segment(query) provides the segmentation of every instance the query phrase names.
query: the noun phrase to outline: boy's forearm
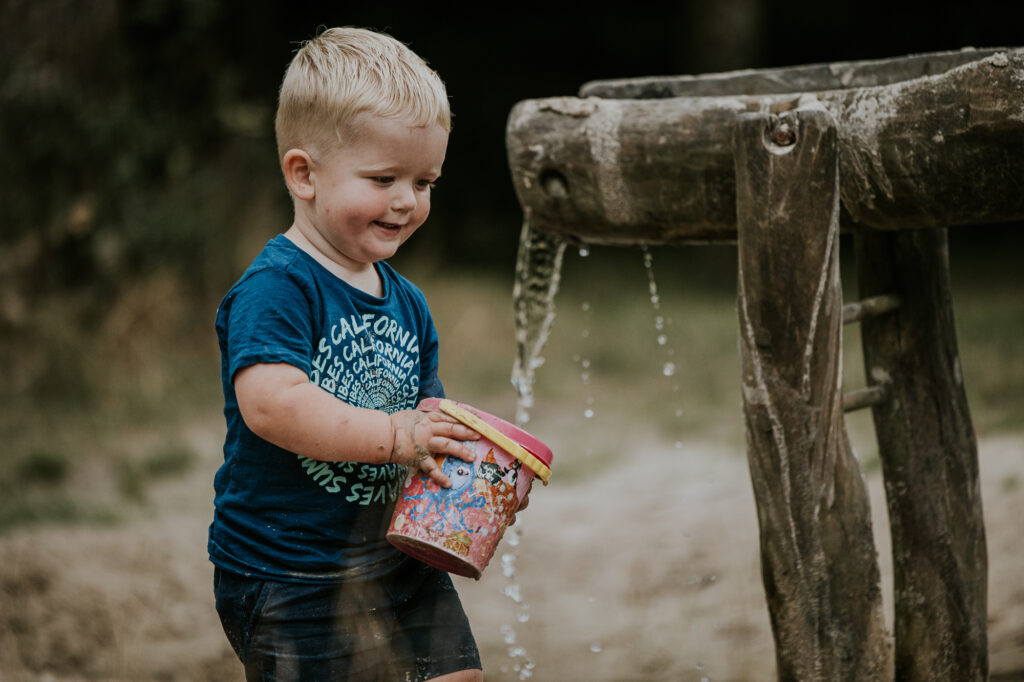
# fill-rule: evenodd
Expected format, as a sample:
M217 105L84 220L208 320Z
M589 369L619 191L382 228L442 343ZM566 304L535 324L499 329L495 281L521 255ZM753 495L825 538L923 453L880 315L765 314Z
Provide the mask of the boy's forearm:
M424 413L417 410L403 410L390 415L382 411L356 407L342 401L310 382L305 372L285 363L251 365L241 370L235 375L234 386L240 412L248 427L261 438L287 450L313 459L329 461L352 461L379 464L392 462L422 472L444 487L451 487L451 482L441 469L436 457L452 455L467 461L475 460L475 451L463 442L481 437L475 431L451 417L438 411Z
M386 463L390 459L394 442L394 432L390 418L385 412L352 406L338 399L311 383L297 370L290 372L285 368L262 369L256 373L248 369L238 373L235 384L242 416L250 430L265 440L292 452L317 460Z
M388 414L378 410L355 407L339 400L314 384L306 383L288 390L282 398L283 403L280 417L273 427L281 442L274 443L291 451L314 459L333 461L355 461L379 464L389 462L394 440L394 432Z

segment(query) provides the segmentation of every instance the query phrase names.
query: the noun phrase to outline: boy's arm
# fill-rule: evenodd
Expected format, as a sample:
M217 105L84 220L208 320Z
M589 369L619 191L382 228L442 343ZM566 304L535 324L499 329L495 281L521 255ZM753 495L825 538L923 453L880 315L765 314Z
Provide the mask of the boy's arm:
M239 408L246 425L258 436L284 449L313 459L331 461L355 461L382 464L392 462L418 469L446 488L451 486L450 481L432 455L452 455L467 461L475 460L475 453L461 441L478 439L480 434L442 413L405 410L389 415L382 411L351 406L311 383L304 371L285 363L260 363L243 368L235 374L234 385Z

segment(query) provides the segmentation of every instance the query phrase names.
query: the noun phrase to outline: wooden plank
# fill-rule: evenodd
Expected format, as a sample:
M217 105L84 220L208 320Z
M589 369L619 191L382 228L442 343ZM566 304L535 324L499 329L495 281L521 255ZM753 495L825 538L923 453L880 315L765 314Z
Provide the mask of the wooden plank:
M892 675L867 492L845 432L839 388L842 303L838 267L838 229L837 130L829 112L814 108L793 111L776 118L764 113L740 116L732 142L735 161L739 264L739 309L742 389L750 469L759 521L762 572L775 643L779 680L875 681Z
M843 394L842 403L842 408L844 412L849 412L859 410L879 404L888 398L888 393L885 385L879 384L875 385L853 390Z
M753 112L781 113L816 99L838 121L842 224L894 230L1017 221L1024 216L1024 48L987 56L938 74L883 86L800 93L722 97L684 97L645 100L562 97L519 102L510 114L506 138L513 183L521 205L530 211L533 228L575 240L609 244L686 243L735 240L736 196L729 135L737 115Z
M586 83L580 88L579 96L624 99L640 99L674 97L713 97L813 92L882 86L923 77L941 74L951 69L1007 50L1007 48L965 49L961 50L916 54L895 58L825 63L756 70L751 69L721 73L596 80Z
M899 297L888 295L881 295L843 305L843 325L861 321L870 316L875 316L889 313L897 309L901 304Z
M869 383L886 383L890 399L873 407L873 413L886 490L893 547L895 594L895 655L896 679L912 682L965 682L987 680L987 554L978 473L977 450L961 373L950 294L946 230L926 230L888 233L863 232L857 235L857 258L862 297L891 292L904 302L894 313L862 321L862 344Z

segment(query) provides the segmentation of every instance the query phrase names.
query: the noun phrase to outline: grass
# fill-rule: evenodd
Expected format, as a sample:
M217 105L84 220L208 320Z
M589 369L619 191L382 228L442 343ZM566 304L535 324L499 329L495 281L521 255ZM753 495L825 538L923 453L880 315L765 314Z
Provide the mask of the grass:
M650 443L713 441L742 456L745 448L739 381L734 247L652 248L652 264L658 299L655 308L641 250L634 248L591 247L586 258L571 248L566 255L556 321L537 374L536 401L527 428L554 447L560 481L581 480ZM211 323L214 304L180 300L175 282L161 276L116 305L112 321L91 336L64 327L60 305L41 312L39 337L57 340L44 347L54 361L38 374L41 383L16 387L0 398L0 438L6 453L0 460L0 531L42 523L112 523L147 501L151 487L192 470L201 457L180 437L183 425L195 420L220 421L219 363ZM1024 292L1018 282L1012 250L996 242L993 247L960 252L952 245L954 306L965 385L978 436L1021 430L1024 418ZM441 370L448 395L511 420L516 410L510 376L514 352L511 265L486 272L439 270L409 261L398 268L421 286L430 302L441 337ZM864 468L879 466L869 411L847 414L846 427ZM844 376L850 389L864 384L857 328L844 329ZM15 367L44 362L47 352L11 359ZM843 273L847 300L856 295L845 259ZM188 318L190 308L208 313Z

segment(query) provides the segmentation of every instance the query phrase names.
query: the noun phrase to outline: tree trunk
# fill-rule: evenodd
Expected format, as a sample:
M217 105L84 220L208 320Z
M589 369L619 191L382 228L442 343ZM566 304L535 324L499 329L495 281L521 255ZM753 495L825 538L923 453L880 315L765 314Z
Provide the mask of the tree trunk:
M651 99L552 98L519 102L511 112L507 130L507 145L513 181L521 206L529 209L534 229L582 241L601 243L675 243L732 240L736 237L736 192L729 132L737 116L751 112L782 113L816 98L838 123L842 224L892 230L1014 221L1024 216L1024 48L982 57L939 74L885 85L782 94ZM903 73L928 72L919 64Z
M977 449L961 375L950 295L946 233L943 229L889 233L858 233L857 240L859 279L863 297L892 293L903 301L897 311L862 321L864 359L870 384L887 386L888 400L872 408L885 481L893 546L895 599L896 679L912 682L965 682L987 679L987 554L978 473Z
M743 393L750 468L760 527L762 572L775 640L778 679L804 682L878 680L891 676L891 656L884 621L868 497L859 468L850 450L842 417L840 354L842 306L838 264L838 225L837 132L831 115L822 109L799 109L779 117L756 113L740 117L733 139L739 260L739 311Z

